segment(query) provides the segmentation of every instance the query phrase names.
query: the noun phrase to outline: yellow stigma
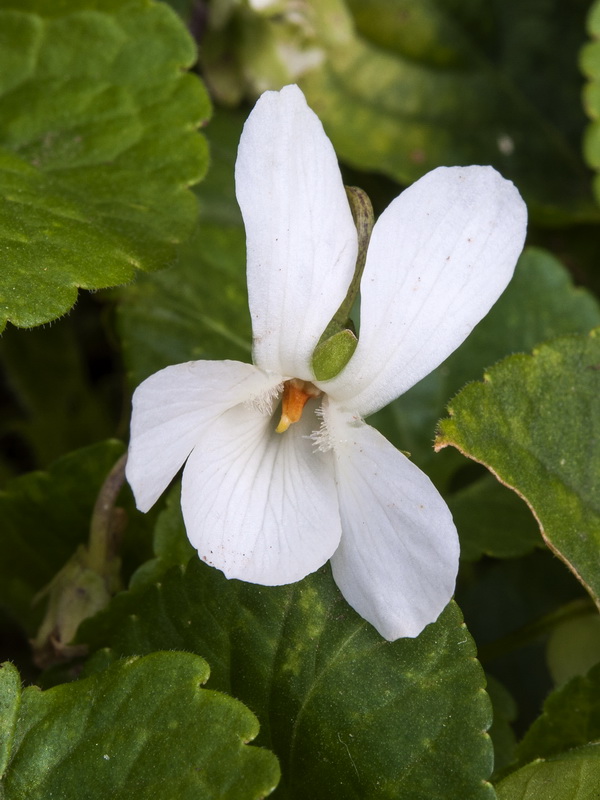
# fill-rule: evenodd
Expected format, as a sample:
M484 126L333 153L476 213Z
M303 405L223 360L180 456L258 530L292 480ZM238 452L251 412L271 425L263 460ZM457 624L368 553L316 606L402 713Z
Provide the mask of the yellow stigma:
M310 398L319 396L322 392L310 382L297 379L292 379L284 382L284 387L282 401L282 412L280 420L276 428L276 433L284 433L290 426L301 418L304 407L306 403Z

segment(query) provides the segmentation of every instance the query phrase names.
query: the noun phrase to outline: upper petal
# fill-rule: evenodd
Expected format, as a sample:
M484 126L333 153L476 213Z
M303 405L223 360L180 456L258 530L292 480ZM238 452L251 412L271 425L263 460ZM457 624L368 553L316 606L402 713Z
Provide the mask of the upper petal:
M139 510L146 511L155 503L197 443L206 427L223 412L237 403L266 395L281 381L280 377L267 375L252 365L233 361L194 361L168 367L147 378L134 392L131 425L131 434L126 471L127 479L131 485Z
M334 578L348 603L388 640L417 636L428 623L434 622L453 595L458 565L459 549L457 533L448 507L427 476L398 451L376 429L358 420L350 421L331 403L325 413L325 419L334 449L342 529L340 546L331 559Z
M361 320L358 346L347 367L335 378L323 385L324 390L365 417L400 395L439 365L466 337L496 301L510 280L523 245L526 231L526 207L514 185L489 166L439 168L429 173L403 192L380 217L373 230L361 286Z
M301 419L282 435L274 433L276 420L261 415L251 406L237 406L220 417L190 456L184 471L182 487L182 508L187 534L202 559L223 571L227 577L268 585L278 585L297 581L324 564L335 550L339 542L341 530L331 453L315 453L309 435L317 423L313 409L315 402L310 400Z
M353 274L357 251L357 236L335 154L319 120L308 106L300 89L292 84L277 92L264 92L247 120L241 137L236 165L236 193L245 224L247 239L247 279L254 340L254 361L259 367L288 376L311 380L311 356L321 335L345 296Z

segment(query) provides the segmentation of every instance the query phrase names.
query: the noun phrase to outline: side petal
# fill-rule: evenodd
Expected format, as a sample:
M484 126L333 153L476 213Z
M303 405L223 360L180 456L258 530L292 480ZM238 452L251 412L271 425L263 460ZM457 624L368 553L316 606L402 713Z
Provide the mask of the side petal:
M448 507L428 477L373 428L360 421L349 423L331 404L324 417L335 452L336 473L343 533L340 545L331 560L334 579L349 604L388 640L417 636L427 624L435 621L453 595L458 566L459 548L457 533Z
M216 420L201 445L193 451L184 470L182 488L182 509L188 537L204 561L222 570L227 577L267 585L278 585L297 581L322 566L338 546L341 530L331 453L315 453L309 435L318 422L308 405L301 419L282 435L274 433L275 421L261 416L253 407L237 406Z
M404 392L436 367L457 348L500 296L512 276L526 233L526 207L514 185L489 166L439 168L427 174L397 197L381 216L373 230L361 286L361 316L359 342L353 357L340 375L323 385L324 390L363 416L371 414Z
M282 379L277 376L268 376L252 365L231 361L194 361L168 367L150 376L134 392L132 404L131 434L126 471L127 479L131 486L139 509L147 512L163 492L200 439L207 426L232 406L245 401L267 399Z
M245 224L247 239L247 280L254 339L253 360L260 367L283 375L312 380L311 357L321 335L344 298L354 272L357 252L357 236L334 150L318 118L308 106L300 89L292 84L277 92L264 92L248 119L241 137L236 165L236 193Z

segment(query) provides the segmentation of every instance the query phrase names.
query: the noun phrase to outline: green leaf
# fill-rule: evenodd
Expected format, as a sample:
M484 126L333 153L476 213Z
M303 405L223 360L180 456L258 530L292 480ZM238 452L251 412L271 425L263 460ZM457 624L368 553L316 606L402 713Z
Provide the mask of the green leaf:
M470 458L487 466L500 481L516 491L533 510L546 543L569 567L588 590L596 603L600 605L600 567L597 556L600 545L600 456L600 420L597 410L600 393L600 328L586 336L565 337L539 347L532 356L520 355L509 357L486 373L483 383L471 383L448 406L452 418L441 420L436 445L438 449L452 445Z
M199 16L203 13L194 7L194 0L166 0L167 3L183 18L185 22L191 25L195 22L199 24L195 14Z
M343 601L327 567L291 586L263 587L228 579L194 557L186 568L174 567L155 585L116 597L107 611L86 623L79 638L101 647L109 644L118 654L147 653L159 648L177 648L202 654L212 665L211 687L233 694L253 709L262 724L259 743L276 751L282 766L282 784L275 796L291 798L332 798L332 793L350 799L411 797L417 800L493 798L491 787L485 781L491 769L491 744L484 732L490 722L490 708L474 647L456 606L451 603L436 624L430 625L419 638L387 643Z
M597 173L594 183L594 187L597 200L600 204L600 1L592 4L588 19L588 32L593 41L587 44L582 48L580 62L582 71L589 81L584 88L583 97L584 107L591 121L586 130L584 141L584 155L587 162Z
M539 758L546 759L576 747L600 740L600 664L584 676L577 676L562 687L550 694L544 704L543 714L534 722L517 749L517 767Z
M474 566L465 565L461 571L456 597L470 631L478 645L478 656L482 662L502 683L515 699L518 709L518 724L521 728L538 717L544 701L553 686L547 668L545 640L548 634L549 623L564 617L565 607L569 609L581 602L591 604L582 587L568 569L545 548L516 559L486 559Z
M297 81L327 130L341 159L362 170L382 172L406 185L438 165L491 164L518 185L536 218L546 221L573 218L599 219L594 206L589 177L579 151L585 118L577 98L581 89L576 57L582 42L587 1L581 0L566 5L558 0L515 0L492 6L483 0L463 4L448 0L346 0L308 0L300 10L290 2L263 4L253 15L243 6L231 21L229 50L217 46L214 67L210 62L211 35L207 36L209 52L204 54L209 80L219 90L220 73L227 62L240 63L243 79L255 93ZM542 63L548 67L542 71L535 66Z
M243 121L240 116L222 112L215 116L209 130L212 159L211 169L199 192L201 212L200 221L192 238L181 250L180 259L175 268L157 274L140 276L136 283L120 292L119 327L132 384L136 385L155 371L169 365L202 358L228 358L249 361L251 357L251 335L245 272L245 235L234 193L233 165Z
M524 503L490 476L485 476L449 496L448 501L460 538L462 561L476 561L484 555L488 555L498 558L512 558L524 555L530 552L537 546L544 546L534 519Z
M487 674L487 690L491 700L493 709L493 723L489 731L494 747L494 769L496 774L513 760L516 747L516 738L511 725L517 715L517 707L513 698L506 688L492 676Z
M553 630L547 645L547 658L549 670L556 685L560 685L578 675L583 675L596 664L600 662L600 615L592 608L588 608L587 613L582 609L577 609L580 613L564 621Z
M153 547L156 558L146 562L133 574L129 587L137 589L159 580L161 575L174 565L186 565L189 560L197 555L184 532L184 526L181 508L181 488L178 482L167 495L166 506L159 515L155 526Z
M10 663L0 664L0 779L5 773L8 764L17 722L21 688L21 680L17 669Z
M0 283L0 330L7 319L24 328L52 320L68 311L77 298L77 287L95 289L131 281L136 269L154 270L174 260L176 244L189 234L195 215L195 200L186 187L201 178L207 164L206 143L194 130L209 114L209 100L198 78L181 72L195 60L195 44L174 12L163 4L136 0L124 4L105 0L68 0L56 5L39 0L2 0L0 7L0 183L0 235L5 265Z
M598 795L598 786L600 782L600 748L595 744L579 748L549 759L531 763L501 781L497 786L498 800L553 800L595 800Z
M86 800L157 799L196 800L200 797L250 800L265 797L278 782L278 765L271 752L246 745L259 733L256 717L236 699L202 688L210 673L205 660L188 653L159 653L142 658L131 658L115 664L102 673L42 692L34 686L23 690L21 697L15 696L11 711L19 716L9 746L9 758L0 789L5 800L43 800L54 797L64 800L80 800L84 788ZM14 687L14 669L6 664L1 675L11 691Z
M557 259L545 251L537 248L527 248L520 258L513 278L502 296L461 347L430 375L385 409L371 419L397 447L410 451L415 462L436 477L443 486L456 469L456 461L440 463L440 457L435 455L431 447L431 441L438 419L443 416L448 400L468 382L479 379L484 369L512 353L527 352L544 340L572 333L583 333L600 324L600 307L593 295L584 289L575 287L569 274Z
M43 602L32 608L32 599L53 577L74 552L79 544L87 541L93 507L99 490L107 474L125 449L120 442L110 441L91 446L67 455L52 464L47 472L34 472L12 480L0 494L0 513L2 520L0 531L0 600L25 626L31 635L43 612ZM149 523L138 515L131 521L126 539L129 551L139 546L140 530Z

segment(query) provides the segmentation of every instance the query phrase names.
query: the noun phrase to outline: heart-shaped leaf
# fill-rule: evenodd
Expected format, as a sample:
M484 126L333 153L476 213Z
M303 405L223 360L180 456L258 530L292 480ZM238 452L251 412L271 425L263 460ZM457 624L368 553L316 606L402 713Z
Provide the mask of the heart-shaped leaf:
M80 628L80 638L97 646L109 645L120 655L173 647L203 654L212 665L211 686L237 696L257 714L261 723L260 743L276 751L282 766L282 783L275 796L285 798L329 798L334 794L349 800L407 797L434 800L490 799L493 795L487 780L492 764L491 744L484 732L491 722L490 703L483 690L484 677L475 657L474 647L456 606L451 604L436 623L429 626L419 638L386 642L345 604L327 567L294 585L266 588L230 579L193 557L186 568L174 567L160 578L160 582L115 598L107 610Z
M209 100L198 78L182 72L195 61L195 45L176 14L163 4L136 0L126 3L67 0L60 2L2 0L0 10L0 234L4 265L0 282L0 330L8 320L21 327L35 326L64 314L76 301L77 287L93 289L130 282L136 269L154 270L173 261L176 243L189 234L196 214L196 202L187 187L201 177L207 165L206 142L194 130L209 114Z
M64 684L43 692L32 686L20 693L19 675L10 663L0 668L0 700L4 703L3 714L12 724L5 730L0 746L6 753L0 778L0 792L5 800L46 800L53 797L63 800L107 800L174 798L186 800L229 798L233 800L257 800L269 793L278 782L278 761L267 750L246 746L259 733L256 717L236 699L202 688L210 672L205 660L189 653L157 653L150 656L119 661L105 671L73 683Z
M469 384L448 406L452 418L441 420L436 449L452 445L470 458L483 464L527 502L537 519L543 537L551 549L560 556L588 590L596 603L600 605L600 563L597 556L600 546L600 417L597 410L600 393L600 329L595 329L587 336L565 337L539 347L532 356L520 355L510 357L488 370L482 383Z

